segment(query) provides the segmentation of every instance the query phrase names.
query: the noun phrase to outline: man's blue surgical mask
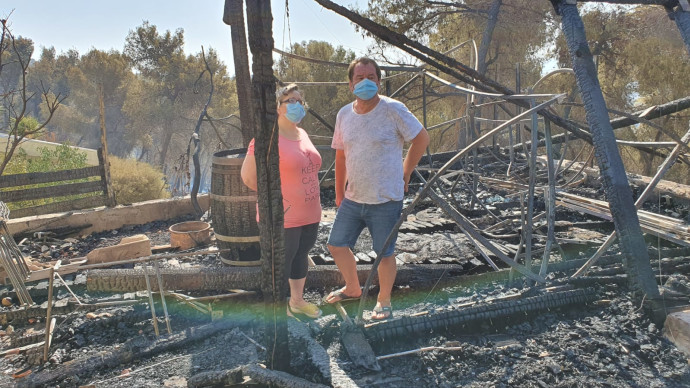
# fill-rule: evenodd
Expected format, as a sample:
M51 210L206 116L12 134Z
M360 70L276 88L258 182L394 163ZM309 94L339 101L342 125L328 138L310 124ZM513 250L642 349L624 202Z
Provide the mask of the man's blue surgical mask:
M306 114L306 112L302 104L298 103L287 103L286 118L296 124L302 121Z
M378 86L375 82L368 79L364 79L356 84L353 91L354 95L363 100L369 100L373 98L377 94L378 90Z

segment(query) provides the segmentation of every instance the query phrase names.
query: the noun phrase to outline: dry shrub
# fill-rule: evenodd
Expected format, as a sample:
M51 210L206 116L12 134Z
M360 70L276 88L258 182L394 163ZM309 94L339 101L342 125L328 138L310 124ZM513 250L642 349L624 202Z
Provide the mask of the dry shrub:
M150 200L158 199L169 198L170 194L162 172L152 165L131 159L121 159L110 155L110 171L113 188L115 195L118 204L128 204Z

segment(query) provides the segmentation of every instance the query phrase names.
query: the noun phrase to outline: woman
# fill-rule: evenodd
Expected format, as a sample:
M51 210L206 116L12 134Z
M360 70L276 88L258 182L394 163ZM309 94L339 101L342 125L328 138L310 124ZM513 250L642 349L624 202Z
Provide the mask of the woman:
M291 84L278 90L276 96L279 134L278 138L280 179L284 210L285 248L286 276L288 280L290 295L288 306L288 315L301 314L313 318L321 317L321 311L316 305L303 300L303 293L308 267L307 254L316 242L319 224L321 217L320 192L318 173L322 162L321 157L304 130L296 125L306 116L304 100L296 84ZM257 190L257 178L253 139L250 143L241 170L241 176L245 184L253 190Z

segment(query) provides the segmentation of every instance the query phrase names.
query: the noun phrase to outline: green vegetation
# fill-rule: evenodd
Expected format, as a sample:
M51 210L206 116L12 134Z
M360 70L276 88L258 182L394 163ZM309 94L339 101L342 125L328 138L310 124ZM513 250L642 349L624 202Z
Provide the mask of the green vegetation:
M14 174L19 174L41 172L49 172L66 170L87 167L86 162L87 157L86 153L72 147L68 144L63 144L53 148L43 147L39 147L40 156L37 158L29 158L24 150L20 149L16 152L8 164L5 170L5 175ZM43 205L55 202L87 197L94 194L82 194L63 197L14 202L7 205L11 210L35 206ZM15 190L44 187L95 180L99 180L99 177L90 177L92 178L67 181L63 181L52 184L40 184L14 187L10 190Z
M123 159L115 157L110 157L110 170L113 189L118 204L128 204L155 199L170 198L170 193L167 189L167 185L164 174L160 170L149 164L130 159Z
M96 148L100 145L99 101L102 89L109 153L124 159L132 158L159 167L173 189L188 189L188 161L186 155L196 121L211 88L208 76L198 77L205 68L200 51L190 56L184 52L184 30L162 31L147 21L128 32L122 52L94 50L81 54L73 50L61 53L46 47L29 62L35 42L17 36L14 46L0 47L3 65L0 75L0 95L15 96L2 98L0 130L36 137L44 133L83 147ZM364 15L437 51L445 53L463 63L477 68L480 73L514 89L518 64L522 92L536 83L545 72L546 60L566 68L571 65L560 32L559 19L550 3L527 0L471 0L460 2L430 2L423 0L369 0ZM590 6L580 7L591 48L598 60L600 82L609 107L626 113L685 97L690 89L690 61L678 30L660 6ZM208 115L222 120L203 123L201 130L202 190L208 188L210 159L217 150L241 147L235 81L213 49L205 52L214 75L215 91ZM482 105L481 98L471 102L466 96L426 79L426 122L428 127L468 115L467 104ZM285 82L346 82L346 69L279 56L275 64L276 77ZM353 99L346 84L313 84L301 86L307 103L331 125L339 109ZM542 82L536 93L573 93L573 105L554 105L558 114L580 122L586 122L571 74L560 74ZM356 53L324 41L312 40L292 44L288 51L298 55L325 61L349 63ZM431 152L453 150L462 146L469 136L466 119L431 131ZM623 145L620 150L628 171L651 175L661 159ZM670 141L657 128L643 124L615 131L619 139ZM422 83L418 79L397 95L421 121L423 117ZM368 55L388 63L422 65L416 59L389 51L385 42L377 42ZM679 137L687 130L688 113L680 112L653 122ZM309 114L301 125L313 136L316 144L330 145L331 131ZM515 115L515 108L486 105L475 108L475 117L504 120ZM396 91L415 74L390 72L382 85L384 93ZM568 145L566 158L575 158L581 149L583 160L589 153L589 145L577 139ZM679 164L671 170L667 178L690 184L689 168ZM21 155L16 156L5 173L26 169ZM26 91L25 109L9 104L16 101L23 86ZM157 198L163 184L156 181L146 199ZM125 192L120 191L117 201L132 202L137 195L120 198ZM496 124L484 121L477 125L482 132ZM499 145L508 145L507 134L495 138ZM13 121L10 112L25 112ZM553 128L554 134L563 133L559 128Z

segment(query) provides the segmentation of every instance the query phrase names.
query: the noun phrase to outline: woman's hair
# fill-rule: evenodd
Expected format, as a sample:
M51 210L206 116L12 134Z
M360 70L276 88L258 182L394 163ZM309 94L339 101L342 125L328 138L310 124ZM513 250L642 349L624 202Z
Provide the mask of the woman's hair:
M301 95L302 93L297 84L293 83L292 83L282 87L278 88L276 92L276 104L279 105L282 98L282 97L287 95L294 91L297 91Z

